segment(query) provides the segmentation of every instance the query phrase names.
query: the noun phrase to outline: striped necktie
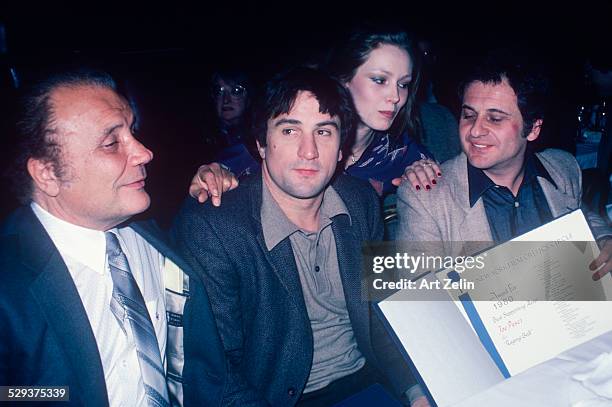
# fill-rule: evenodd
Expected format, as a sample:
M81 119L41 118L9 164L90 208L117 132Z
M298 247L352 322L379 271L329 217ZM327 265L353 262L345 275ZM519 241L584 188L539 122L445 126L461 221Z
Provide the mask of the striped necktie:
M106 231L106 251L113 283L113 289L111 303L111 310L118 320L123 330L130 329L134 339L145 390L148 405L152 407L162 407L169 406L169 399L164 369L161 359L155 331L150 318L142 295L132 274L126 257L115 234Z

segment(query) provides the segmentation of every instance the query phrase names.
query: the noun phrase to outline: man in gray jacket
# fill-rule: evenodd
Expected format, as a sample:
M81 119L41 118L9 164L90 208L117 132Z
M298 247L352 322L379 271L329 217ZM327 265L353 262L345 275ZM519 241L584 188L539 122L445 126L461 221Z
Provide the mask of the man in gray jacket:
M530 144L539 137L544 117L545 80L522 67L491 62L482 65L465 81L462 90L462 108L458 131L463 153L441 165L443 177L437 179L438 185L430 190L417 190L408 182L403 183L398 192L398 209L400 224L397 239L406 241L441 242L445 254L458 254L466 249L461 242L501 242L509 240L580 207L582 189L580 169L575 159L566 152L550 149L537 153L532 152ZM589 266L593 271L605 263L592 277L597 280L612 269L612 229L596 214L587 214L588 221L601 249L601 255Z

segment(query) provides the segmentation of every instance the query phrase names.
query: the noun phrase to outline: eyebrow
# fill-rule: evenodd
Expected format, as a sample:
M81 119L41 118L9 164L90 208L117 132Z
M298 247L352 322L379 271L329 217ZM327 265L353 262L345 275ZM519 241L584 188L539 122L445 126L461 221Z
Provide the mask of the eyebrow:
M106 136L110 135L113 132L117 129L121 128L125 125L122 123L114 125L113 125L107 128L103 131L103 135Z
M372 72L381 72L387 75L391 76L394 74L384 69L376 68L371 71ZM400 80L405 79L413 80L412 79L412 74L407 74L405 75L400 77Z
M284 124L290 124L297 125L302 124L301 121L293 119L281 119L276 122L275 122L274 126L277 127Z
M284 124L301 125L302 123L301 121L293 119L279 119L273 126L277 127ZM339 130L339 125L336 121L330 120L326 120L328 121L323 121L315 124L315 128L316 127L332 126Z
M326 121L320 122L316 124L316 127L332 126L336 128L338 131L339 127L339 126L337 122L332 120L330 120Z
M512 114L502 110L494 108L489 108L491 109L486 109L486 112L491 113L497 113L502 114L508 116L512 116ZM462 104L462 109L465 109L470 110L474 112L478 112L474 108L468 105L464 104L463 106Z

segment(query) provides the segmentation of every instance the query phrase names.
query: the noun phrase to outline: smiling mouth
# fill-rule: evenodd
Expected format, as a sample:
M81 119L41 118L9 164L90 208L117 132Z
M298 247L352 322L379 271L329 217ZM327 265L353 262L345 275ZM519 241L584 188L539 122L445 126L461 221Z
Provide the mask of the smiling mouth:
M489 145L479 144L474 143L470 143L472 147L478 150L485 150L493 146Z

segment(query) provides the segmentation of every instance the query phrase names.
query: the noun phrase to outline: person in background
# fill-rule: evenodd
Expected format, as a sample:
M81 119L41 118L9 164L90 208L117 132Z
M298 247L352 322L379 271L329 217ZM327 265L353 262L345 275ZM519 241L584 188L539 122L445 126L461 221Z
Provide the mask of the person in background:
M205 135L207 143L217 150L212 161L217 162L232 172L238 178L256 171L259 167L259 162L255 159L257 155L254 141L251 136L249 125L249 112L253 89L247 76L244 72L227 69L214 72L211 81L211 94L217 121L216 129Z

